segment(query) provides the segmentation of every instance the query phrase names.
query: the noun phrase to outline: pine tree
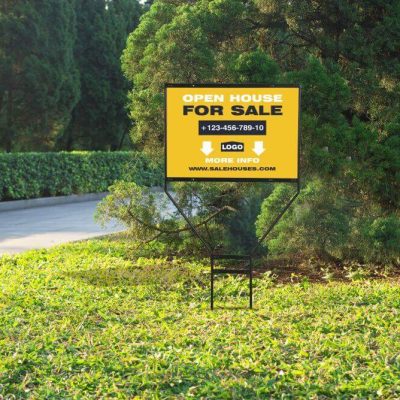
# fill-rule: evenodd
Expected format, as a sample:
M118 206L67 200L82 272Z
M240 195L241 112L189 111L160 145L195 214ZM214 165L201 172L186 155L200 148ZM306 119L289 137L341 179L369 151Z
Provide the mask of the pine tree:
M52 148L57 136L68 122L71 110L76 103L79 92L77 72L73 57L73 48L75 40L75 16L73 0L38 0L34 1L4 0L0 4L0 147L7 151L18 150L44 150Z
M121 71L120 62L120 57L128 35L137 24L141 12L141 8L137 0L93 0L89 2L77 2L76 10L77 20L77 40L75 50L75 57L80 73L81 98L72 113L72 118L67 130L59 142L58 146L69 150L75 148L98 149L115 149L120 148L130 124L126 109L128 85Z

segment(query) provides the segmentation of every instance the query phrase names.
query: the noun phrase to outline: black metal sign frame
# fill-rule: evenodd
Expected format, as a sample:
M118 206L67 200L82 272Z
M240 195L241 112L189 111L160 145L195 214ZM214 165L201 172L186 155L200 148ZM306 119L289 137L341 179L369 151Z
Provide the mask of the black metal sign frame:
M176 84L166 83L164 90L165 111L164 114L164 163L165 170L164 179L164 191L185 221L194 235L199 239L207 250L210 258L211 273L210 276L210 309L214 310L214 283L215 275L222 274L240 274L249 276L249 308L253 309L253 260L259 247L293 203L300 193L300 162L301 140L301 86L289 84L275 85L245 84L188 84L182 83ZM167 87L187 87L234 88L246 87L251 88L289 88L294 87L299 88L299 104L298 127L298 167L297 179L260 179L256 178L252 179L244 178L189 178L185 177L179 178L167 178ZM281 211L267 228L257 243L250 251L248 255L228 254L218 254L211 244L199 231L182 209L169 191L167 183L176 181L188 181L192 182L201 181L251 182L274 182L278 183L289 182L296 183L296 191L286 204L283 207ZM239 260L247 262L246 266L240 269L216 268L216 261L221 259L230 260Z

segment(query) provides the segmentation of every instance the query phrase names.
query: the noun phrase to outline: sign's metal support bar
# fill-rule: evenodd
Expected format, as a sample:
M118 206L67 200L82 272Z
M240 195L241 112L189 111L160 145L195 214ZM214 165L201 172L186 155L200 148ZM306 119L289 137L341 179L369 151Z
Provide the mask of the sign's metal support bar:
M252 309L253 305L253 260L259 247L293 203L300 193L300 180L297 181L296 191L282 210L272 222L270 226L266 230L255 246L254 246L249 255L227 254L215 254L212 246L201 234L196 227L190 220L168 190L168 180L165 178L164 185L164 190L166 194L190 228L193 233L203 244L209 253L211 269L210 302L210 307L212 311L214 308L214 283L215 275L222 274L237 274L248 275L249 279L249 308ZM216 268L215 260L222 260L220 259L231 260L238 260L247 261L247 265L244 267L239 269L231 268Z
M184 219L195 236L197 236L206 248L210 255L212 252L212 247L208 241L202 237L202 236L183 211L179 205L168 190L168 184L167 180L164 180L164 191L173 204Z
M266 238L267 236L273 229L298 196L300 192L300 179L297 180L297 185L295 194L291 197L289 201L267 229L257 243L253 248L251 252L253 256L261 244Z

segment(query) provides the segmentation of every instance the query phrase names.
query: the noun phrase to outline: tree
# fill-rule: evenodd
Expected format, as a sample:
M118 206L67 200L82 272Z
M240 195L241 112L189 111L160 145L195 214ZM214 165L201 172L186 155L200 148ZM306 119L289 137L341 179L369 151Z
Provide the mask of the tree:
M80 73L81 98L73 110L71 121L65 133L60 139L58 146L70 150L74 148L95 149L110 149L114 150L120 148L130 125L126 110L128 85L126 80L122 74L120 64L120 56L125 45L128 34L137 25L141 11L139 4L136 0L94 0L77 2L76 10L77 18L77 38L75 50L75 57Z
M340 238L348 237L351 229L373 209L373 218L387 217L397 219L400 202L399 148L400 71L396 49L400 47L400 3L396 1L383 1L305 0L286 2L275 0L202 0L190 2L157 0L143 17L138 27L130 36L123 57L123 70L132 84L130 113L135 123L131 135L133 141L158 158L162 157L164 125L160 115L163 109L163 86L165 82L230 82L297 83L302 85L302 125L303 147L302 167L303 175L309 184L309 199L304 198L302 206L312 211L303 210L301 222L305 230L311 230L320 223L318 230L330 236L327 243L315 242L314 251L320 254L345 254ZM215 199L228 198L240 206L241 185L232 185L229 190L225 187L213 193ZM204 189L200 194L200 204L213 204ZM293 231L297 220L292 213L293 218L286 220L287 232ZM340 195L340 202L326 202L325 193ZM220 218L219 223L227 227L233 220ZM324 218L328 203L336 209ZM266 221L271 213L267 211L261 220ZM316 220L313 213L322 217Z
M75 40L75 17L73 0L39 0L35 1L3 0L0 4L0 147L7 151L16 150L44 150L52 147L57 137L69 120L70 113L78 98L79 91L77 71L73 57L73 48Z

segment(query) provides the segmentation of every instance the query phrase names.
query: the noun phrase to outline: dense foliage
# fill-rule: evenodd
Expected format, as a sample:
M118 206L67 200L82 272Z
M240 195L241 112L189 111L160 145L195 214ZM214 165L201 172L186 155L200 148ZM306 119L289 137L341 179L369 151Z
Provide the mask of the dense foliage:
M284 216L270 236L268 247L270 254L276 255L295 254L300 250L305 255L310 256L314 255L331 262L337 263L343 260L349 261L356 260L365 263L399 263L400 219L393 215L383 216L380 208L364 210L361 214L359 209L362 205L352 202L341 195L333 196L321 181L313 180L305 185L298 199ZM260 237L267 226L282 207L289 199L293 192L288 186L279 185L269 197L264 200L256 223L257 233Z
M93 0L89 1L55 0L24 1L20 0L1 0L0 5L0 151L29 151L59 149L120 149L124 143L125 135L129 129L129 122L126 116L127 83L122 74L119 59L128 34L137 24L142 9L137 0Z
M79 97L79 72L74 61L73 48L76 40L74 2L70 0L41 0L35 1L5 0L0 2L0 150L36 149L51 148L60 129L68 123L71 112Z
M251 313L247 309L247 281L231 277L216 283L216 311L209 312L209 284L208 267L200 263L179 259L169 262L164 259L138 257L119 241L90 241L0 259L0 397L17 399L74 398L164 399L168 398L221 399L308 399L312 398L359 399L399 399L400 349L400 288L397 281L368 279L315 284L304 279L287 284L276 282L267 274L254 280L255 308Z
M131 94L131 117L135 122L131 139L146 152L161 155L163 126L163 86L165 82L223 82L294 83L302 85L302 129L303 141L301 171L307 186L297 213L290 213L285 222L287 228L283 236L307 237L307 240L291 241L290 252L301 252L311 250L321 256L360 258L372 232L377 224L390 236L398 238L400 195L400 67L397 50L400 46L400 1L357 1L327 0L282 2L273 0L227 0L171 1L157 0L142 18L138 28L130 35L123 59L124 72L134 85ZM214 191L215 198L210 201L209 193L201 193L196 199L211 212L214 203L224 199L233 207L251 197L248 192L241 202L233 192L243 193L242 185L232 185ZM396 260L400 254L400 243L384 239L380 244L381 252ZM259 217L258 230L260 235L265 222L273 217L267 204L262 211L270 214ZM289 245L283 239L269 246L279 252L289 252ZM328 233L325 244L314 230L314 223L319 224L318 232ZM227 238L229 229L234 223L233 219L222 224ZM304 218L299 226L298 212L303 213ZM181 201L188 203L191 193L186 191L188 198ZM280 196L281 188L276 188L275 196Z
M176 184L171 194L179 204L181 209L191 220L197 231L208 245L207 247L193 235L192 231L166 196L160 193L155 194L148 188L143 188L135 182L120 181L109 187L110 194L99 204L97 213L100 221L105 223L117 219L128 229L132 239L147 243L156 240L168 246L170 254L197 255L208 255L210 250L219 251L223 249L236 252L248 249L256 244L256 238L254 226L262 199L270 192L270 187L254 184L242 185L239 189L233 183L217 184Z
M125 152L48 152L46 153L0 153L0 200L6 200L25 199L48 196L103 192L107 191L109 186L118 179L132 180L142 185L156 185L161 183L161 171L150 164L146 158L139 153Z
M77 39L75 47L75 61L80 72L80 98L72 113L71 120L64 134L60 139L58 147L69 150L75 148L96 150L101 149L107 149L116 150L121 148L129 137L128 133L130 125L126 109L128 84L121 71L120 60L121 53L125 46L127 36L137 24L140 14L139 2L130 0L122 0L106 2L102 0L78 1L76 6L77 24Z

